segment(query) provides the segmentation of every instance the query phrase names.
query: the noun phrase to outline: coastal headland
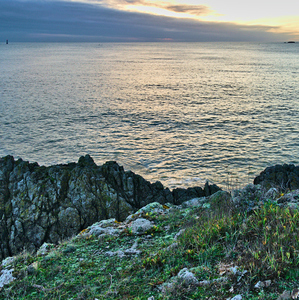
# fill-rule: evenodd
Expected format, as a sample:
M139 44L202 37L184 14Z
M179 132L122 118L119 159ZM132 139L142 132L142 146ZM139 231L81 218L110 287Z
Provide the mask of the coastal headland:
M237 190L225 191L207 182L204 187L169 190L159 182L151 183L130 171L126 171L115 162L108 162L98 167L90 156L86 155L76 163L45 167L8 156L0 158L0 232L1 236L0 299L143 299L147 300L170 299L297 299L299 292L298 272L299 222L299 167L285 164L268 167L254 179L254 183Z
M56 165L48 167L40 166L36 163L30 163L21 159L16 160L11 156L7 156L0 159L0 230L1 234L0 259L16 254L25 247L30 251L36 251L44 242L55 243L72 236L96 222L104 219L115 218L119 221L123 221L129 214L152 202L180 204L193 198L208 196L221 189L215 185L210 185L207 181L203 188L199 187L184 189L178 188L171 191L159 182L151 183L130 171L126 171L115 162L111 161L101 166L97 166L89 155L79 157L78 163L72 163L64 165Z

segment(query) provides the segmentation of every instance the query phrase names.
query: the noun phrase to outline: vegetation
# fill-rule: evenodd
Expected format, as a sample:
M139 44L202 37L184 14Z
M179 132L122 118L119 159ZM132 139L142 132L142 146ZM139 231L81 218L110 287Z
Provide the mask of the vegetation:
M279 206L275 200L261 201L255 199L258 205L250 210L243 208L236 209L232 202L220 200L209 205L180 208L164 206L165 213L154 212L150 213L145 212L140 216L153 222L155 226L141 236L134 235L127 224L115 222L114 226L121 229L121 233L115 236L109 235L99 236L89 235L87 229L72 239L55 246L45 255L30 254L25 251L17 256L12 264L15 280L0 291L0 299L129 299L142 300L152 296L156 299L226 299L239 294L245 299L276 299L285 290L292 290L299 286L299 210ZM195 275L199 283L195 285L187 284L181 279L173 280L184 267ZM140 255L124 255L125 250L131 248L136 242ZM257 288L256 283L266 281L267 285Z

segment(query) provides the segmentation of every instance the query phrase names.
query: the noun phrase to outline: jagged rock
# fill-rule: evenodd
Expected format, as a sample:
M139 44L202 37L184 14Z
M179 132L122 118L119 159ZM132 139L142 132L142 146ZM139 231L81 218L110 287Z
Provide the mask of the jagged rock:
M299 166L295 166L292 164L284 164L282 165L277 165L268 167L257 176L254 180L254 184L260 184L264 186L268 190L273 187L277 188L281 191L292 190L299 189Z
M189 188L185 189L179 188L174 189L172 193L173 195L174 201L168 201L173 203L178 205L190 199L205 197L209 196L215 193L220 190L221 190L218 186L214 184L210 185L208 181L207 180L203 189L200 187Z
M178 204L200 195L207 196L220 188L206 183L204 188L178 189L171 192L168 188L164 188L160 182L151 183L130 171L125 172L123 168L115 162L108 162L101 166L97 166L89 155L79 157L79 162L46 167L24 161L20 159L16 160L11 156L0 158L0 259L16 254L25 248L29 251L37 251L44 242L55 244L64 239L73 236L94 223L105 219L114 218L119 221L125 220L127 216L135 212L149 203L156 202L160 205L165 203Z

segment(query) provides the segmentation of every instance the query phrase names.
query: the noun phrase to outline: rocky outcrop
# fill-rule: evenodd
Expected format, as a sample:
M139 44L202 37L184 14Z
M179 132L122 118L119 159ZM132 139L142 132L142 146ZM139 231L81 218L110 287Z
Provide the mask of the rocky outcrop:
M282 165L277 165L268 167L257 176L254 180L254 185L260 184L268 190L273 187L278 188L282 193L288 190L292 190L299 189L299 166L295 166L292 164L284 164Z
M121 222L130 214L151 202L179 204L192 198L207 196L219 190L218 186L206 184L204 188L177 189L171 192L168 188L164 188L160 182L151 183L130 171L125 172L123 168L115 162L108 162L101 166L97 166L89 155L80 158L78 162L64 165L56 165L47 167L21 160L15 160L11 155L0 159L0 260L17 253L25 248L30 251L36 251L44 242L55 243L74 235L96 222L105 219L114 218Z

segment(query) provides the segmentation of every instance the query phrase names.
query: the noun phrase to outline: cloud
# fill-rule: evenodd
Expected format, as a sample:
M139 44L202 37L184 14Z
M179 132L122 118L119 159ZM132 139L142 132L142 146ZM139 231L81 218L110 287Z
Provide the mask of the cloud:
M185 5L181 4L183 5L172 5L166 6L166 8L167 10L179 13L186 13L198 16L205 16L211 14L212 12L209 7L208 7L204 5Z
M284 40L282 36L267 32L272 28L265 26L240 26L228 23L201 22L190 19L182 19L128 12L113 9L97 4L62 1L38 0L0 0L0 41L7 39L11 41L75 41L79 42L86 41L92 42L161 41L184 41L188 42L209 41L263 41ZM171 7L175 10L193 9L189 6Z
M208 6L204 5L197 5L181 4L171 5L166 2L155 2L143 0L120 0L118 3L126 4L131 5L141 5L145 7L154 7L159 8L173 12L180 13L188 14L198 16L204 16L208 15L212 13L212 11Z

